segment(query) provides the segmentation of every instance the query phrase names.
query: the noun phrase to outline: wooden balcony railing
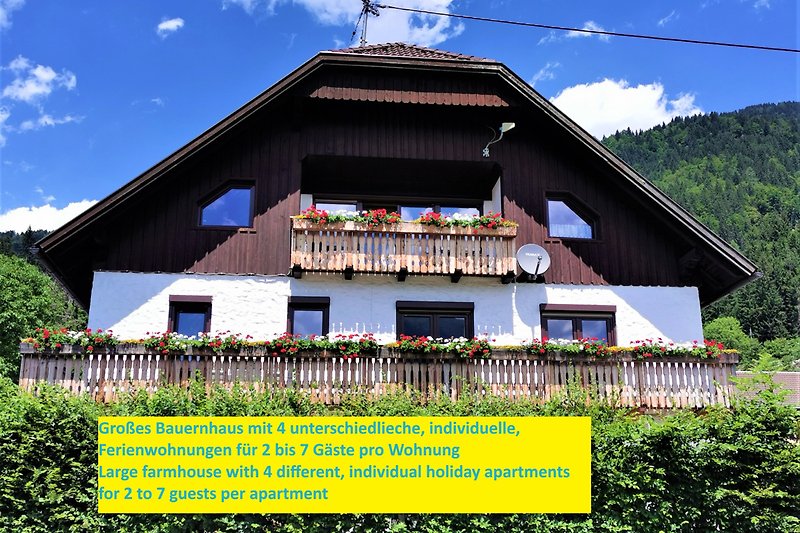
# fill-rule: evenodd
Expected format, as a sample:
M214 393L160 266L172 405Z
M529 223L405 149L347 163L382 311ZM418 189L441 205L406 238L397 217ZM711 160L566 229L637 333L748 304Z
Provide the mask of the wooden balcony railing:
M292 263L294 272L311 271L342 272L346 274L363 273L414 274L429 274L450 275L456 279L462 275L489 276L511 276L516 268L514 241L517 228L440 228L411 223L403 223L374 227L354 222L332 223L321 225L302 219L292 219Z
M295 389L310 395L312 400L336 405L345 394L359 393L374 397L394 391L417 390L425 399L441 393L455 399L465 392L504 397L512 400L545 401L555 396L570 383L580 384L595 397L617 406L648 410L679 408L701 408L714 404L729 406L734 389L731 377L736 372L737 354L723 354L720 359L668 358L639 361L626 354L600 359L556 353L529 355L517 352L495 351L490 359L466 360L451 354L398 353L382 348L376 355L347 359L322 352L302 353L294 357L273 356L258 348L220 354L198 352L190 347L185 354L159 355L139 345L120 345L108 351L101 349L92 354L82 354L79 347L66 347L62 353L36 353L31 345L23 344L20 386L25 390L36 391L40 383L58 384L75 394L88 394L100 401L110 402L121 393L142 390L151 393L169 383L186 389L193 378L202 376L208 389L218 386L229 388L235 383L258 390Z

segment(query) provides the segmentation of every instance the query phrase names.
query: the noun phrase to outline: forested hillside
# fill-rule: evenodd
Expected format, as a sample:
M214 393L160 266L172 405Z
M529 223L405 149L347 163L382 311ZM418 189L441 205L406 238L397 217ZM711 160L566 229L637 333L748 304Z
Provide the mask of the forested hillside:
M705 310L706 321L722 316L733 316L739 320L745 332L761 340L800 336L798 309L800 297L800 102L752 106L736 112L674 119L671 123L638 133L623 131L603 140L605 144L703 222L744 253L759 266L765 276Z

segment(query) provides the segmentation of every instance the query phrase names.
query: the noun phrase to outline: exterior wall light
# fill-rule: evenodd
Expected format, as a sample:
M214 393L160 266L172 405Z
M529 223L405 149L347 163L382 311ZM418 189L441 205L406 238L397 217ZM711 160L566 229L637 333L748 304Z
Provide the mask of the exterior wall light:
M503 137L504 133L514 128L516 124L513 122L503 122L497 130L499 133L499 137L497 132L494 132L494 136L492 140L483 148L482 154L484 158L488 158L490 155L489 146L500 141Z

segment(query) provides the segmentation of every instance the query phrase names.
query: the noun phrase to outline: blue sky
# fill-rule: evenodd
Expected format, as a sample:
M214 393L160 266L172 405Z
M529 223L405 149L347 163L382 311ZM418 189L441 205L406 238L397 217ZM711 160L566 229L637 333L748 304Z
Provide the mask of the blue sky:
M361 0L188 0L168 1L0 0L0 230L53 229L185 144L321 50L348 46ZM402 41L501 60L597 137L625 128L645 129L680 115L729 111L758 103L800 100L800 54L731 49L592 36L434 17L420 17L385 9L369 22L369 43ZM799 48L800 13L796 0L687 0L683 1L599 0L386 0L386 4L575 27Z

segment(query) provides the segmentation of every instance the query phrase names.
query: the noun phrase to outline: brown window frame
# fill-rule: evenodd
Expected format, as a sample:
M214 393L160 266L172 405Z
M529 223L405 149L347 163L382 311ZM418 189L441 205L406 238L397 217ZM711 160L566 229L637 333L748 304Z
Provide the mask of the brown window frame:
M212 296L182 295L169 295L169 309L167 331L175 331L175 325L178 312L194 309L187 312L197 312L201 310L205 313L204 324L204 332L209 333L211 328L212 302Z
M450 302L428 301L396 301L396 336L399 341L402 331L403 317L410 314L421 315L431 315L432 319L432 325L435 333L437 328L437 317L445 315L462 315L466 317L466 332L465 337L469 339L474 337L474 302ZM434 333L431 337L438 338Z
M596 320L606 320L608 333L607 346L617 346L616 323L616 306L610 305L582 305L560 304L540 304L540 314L542 337L550 339L547 327L547 319L572 320L572 326L573 340L583 338L581 322L583 319Z
M234 230L242 228L248 228L252 229L254 226L256 193L256 185L254 181L244 180L232 180L217 188L212 192L201 198L198 202L196 221L196 227L200 229L222 230ZM211 204L232 189L250 189L250 202L248 218L249 224L245 226L229 225L206 225L202 223L203 209Z
M563 191L549 191L545 193L544 202L544 210L546 223L547 237L548 240L580 241L585 242L596 242L601 240L599 218L599 214L593 210L582 200L571 193ZM551 235L550 210L549 204L550 200L562 202L590 226L592 233L592 237L588 238L578 237L567 237Z
M294 335L294 312L297 310L319 310L323 312L322 321L322 331L321 336L329 335L330 327L330 297L290 296L288 300L287 321L287 332Z

